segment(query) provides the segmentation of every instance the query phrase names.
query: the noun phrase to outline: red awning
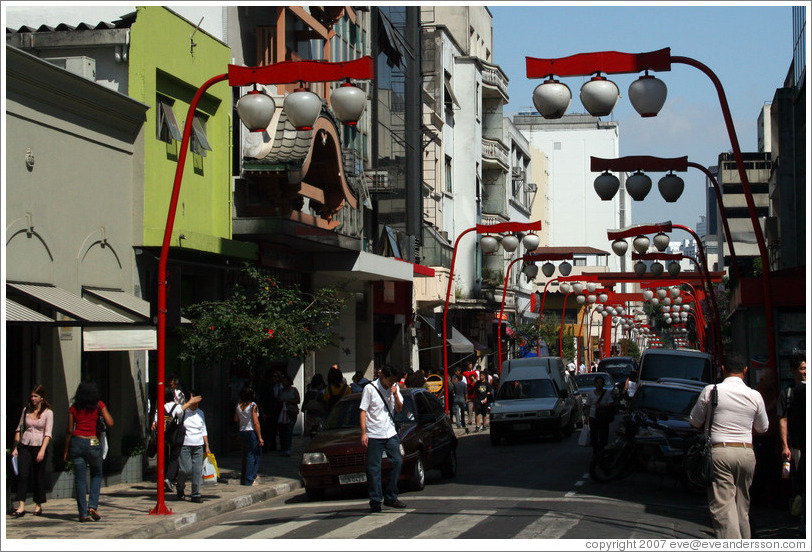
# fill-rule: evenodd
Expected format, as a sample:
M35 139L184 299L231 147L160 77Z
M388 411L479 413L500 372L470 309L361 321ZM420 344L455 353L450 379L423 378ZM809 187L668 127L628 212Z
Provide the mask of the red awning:
M401 261L412 265L414 270L414 275L419 276L435 277L435 271L433 268L422 265L401 259L397 257L393 257L396 259Z

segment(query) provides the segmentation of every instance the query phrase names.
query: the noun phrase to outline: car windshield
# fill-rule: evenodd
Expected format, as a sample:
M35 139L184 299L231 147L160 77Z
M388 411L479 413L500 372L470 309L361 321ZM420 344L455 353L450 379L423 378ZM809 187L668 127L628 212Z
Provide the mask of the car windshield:
M595 387L595 378L600 374L593 373L588 374L575 375L575 380L579 387L579 388L584 387L590 388L591 387ZM610 378L603 375L600 376L604 378L604 388L610 387L614 385L614 381Z
M608 373L617 381L627 379L633 368L632 363L626 362L620 362L604 361L599 364L598 371L603 371Z
M655 381L661 378L679 378L710 383L711 365L710 360L706 358L681 355L658 354L645 356L641 370L641 379L649 381Z
M550 379L530 379L528 380L514 380L503 383L500 387L496 399L498 400L533 398L554 398L557 396Z
M660 387L656 387L652 385L644 385L638 391L634 398L633 407L635 409L655 410L669 414L675 414L685 416L689 416L694 405L699 396L701 389L693 390L686 390L674 388Z
M360 427L360 408L361 396L356 398L340 400L327 417L323 425L323 430L328 430ZM405 395L404 399L402 412L394 412L395 419L398 423L405 424L414 423L415 417L415 411L413 398L409 395Z

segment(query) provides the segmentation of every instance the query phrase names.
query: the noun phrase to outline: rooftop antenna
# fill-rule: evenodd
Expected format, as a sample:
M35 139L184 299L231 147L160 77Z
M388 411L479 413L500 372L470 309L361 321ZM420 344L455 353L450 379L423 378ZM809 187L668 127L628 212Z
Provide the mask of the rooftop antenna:
M194 48L197 44L194 42L193 37L194 35L200 27L204 18L205 17L201 17L201 19L190 36L190 52L193 56L193 52Z

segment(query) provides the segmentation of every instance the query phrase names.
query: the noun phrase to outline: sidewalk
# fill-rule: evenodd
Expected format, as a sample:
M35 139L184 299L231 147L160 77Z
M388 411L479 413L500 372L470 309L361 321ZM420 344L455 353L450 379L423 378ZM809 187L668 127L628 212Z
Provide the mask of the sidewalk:
M143 482L107 486L102 488L98 511L102 518L99 522L79 523L75 498L53 499L43 505L43 516L32 516L34 506L29 499L26 505L26 516L16 519L6 515L6 539L134 539L171 538L175 530L237 509L246 507L302 488L298 473L299 462L307 439L294 436L291 457L283 457L276 451L263 453L259 472L261 484L251 487L240 485L240 455L217 458L220 478L217 484L203 484L201 490L204 503L193 503L188 500L190 485L186 485L187 500L179 500L173 492L165 491L165 506L173 511L173 515L148 515L157 503L155 459L151 459L149 469Z

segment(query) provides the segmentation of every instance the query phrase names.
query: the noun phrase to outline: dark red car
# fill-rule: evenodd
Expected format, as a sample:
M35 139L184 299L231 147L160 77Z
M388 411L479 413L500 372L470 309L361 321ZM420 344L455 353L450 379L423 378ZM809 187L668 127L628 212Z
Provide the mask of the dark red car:
M325 421L322 428L312 439L304 451L299 470L308 497L313 500L322 498L328 488L342 488L366 485L366 449L361 443L360 420L360 409L361 393L346 395L338 402ZM394 417L401 427L400 435L403 464L399 480L416 490L423 490L426 479L426 470L439 468L444 478L456 476L457 466L456 450L457 442L451 422L442 405L434 394L423 388L401 389L404 400L403 410ZM382 468L384 481L388 481L388 475L391 469L388 459L384 457Z

